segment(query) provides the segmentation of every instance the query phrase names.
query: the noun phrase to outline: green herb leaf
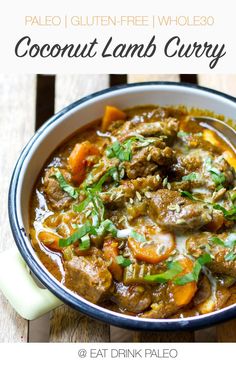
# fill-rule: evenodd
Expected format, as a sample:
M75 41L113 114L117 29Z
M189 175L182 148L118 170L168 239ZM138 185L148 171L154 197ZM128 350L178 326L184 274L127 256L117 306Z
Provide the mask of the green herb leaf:
M186 191L180 191L181 195L181 196L186 197L194 201L197 200L197 199L193 197L193 196L190 192Z
M217 237L213 237L208 240L213 244L224 246L225 246L225 242L219 238Z
M113 237L116 237L117 235L117 229L111 220L107 219L104 221L103 221L97 230L97 234L98 236L102 236L106 234L107 233L111 233Z
M183 269L181 265L178 261L168 262L168 270L164 272L157 274L152 275L148 275L144 276L144 279L148 281L153 282L164 283L169 281L170 280L174 279L178 274L182 272Z
M225 183L226 179L224 174L218 171L219 170L215 168L211 168L210 170L209 168L209 171L211 174L212 179L214 183L218 186L219 185L223 185L221 184Z
M182 181L195 181L199 179L199 174L198 174L194 172L191 173L187 175L182 177Z
M83 188L83 193L87 195L87 196L80 204L76 205L73 206L73 210L76 212L83 212L89 204L90 203L92 203L93 208L92 213L93 211L93 217L94 219L96 214L96 221L98 217L100 222L104 221L105 209L104 205L98 194L102 189L103 184L106 182L109 177L112 177L114 181L119 181L119 176L118 171L116 167L112 167L103 175L97 183L91 186L87 186Z
M118 175L117 168L115 167L113 167L109 169L100 179L93 187L87 187L94 193L101 191L103 185L107 180L110 176L111 177L115 180L117 180L113 178L115 177L116 178L117 173Z
M115 157L119 159L121 161L130 161L131 159L131 141L130 139L128 144L128 141L125 145L125 143L121 144L117 141L114 142L111 146L107 148L106 153L108 158L112 158Z
M189 133L183 131L179 131L177 134L178 138L179 136L180 138L189 136Z
M197 281L202 268L205 264L209 263L213 260L212 259L210 255L211 254L205 253L197 259L194 264L192 272L178 278L174 280L174 283L178 285L184 285L190 282Z
M232 194L231 192L230 199L233 203L236 199L236 194L235 190Z
M189 273L180 277L175 280L174 279L174 284L181 285L181 286L187 284L187 283L196 281L195 278L194 274L192 272L190 273ZM199 268L199 265L196 266Z
M90 238L88 234L84 235L80 240L79 249L82 250L86 250L90 248Z
M213 181L216 185L217 186L222 186L224 182L225 184L226 179L224 174L222 173L216 168L212 166L212 160L211 158L207 158L205 162L205 165L206 169L211 175Z
M108 158L112 158L117 156L117 153L118 155L121 147L121 145L118 140L116 141L110 146L106 149L106 153Z
M99 225L99 217L98 213L94 210L92 210L91 215L92 220L92 224L95 228L96 227Z
M116 262L123 267L127 267L132 263L130 259L126 258L121 255L117 256L116 257Z
M56 178L59 184L61 189L66 192L73 198L75 199L78 198L78 193L76 189L67 182L62 174L58 168L55 168L55 173L50 177Z
M137 141L140 142L140 147L144 147L149 145L155 141L155 139L145 139L144 137L140 136L134 136L121 143L119 141L115 141L112 145L107 148L106 153L108 158L112 158L114 157L118 158L121 162L126 161L130 161L132 158L132 144Z
M213 237L208 240L214 244L219 245L220 245L227 248L234 248L236 245L236 233L232 233L228 235L228 236L224 241L217 237Z
M197 259L197 262L200 263L201 267L202 266L206 264L211 262L212 260L212 259L209 253L205 253Z
M92 228L90 223L88 222L86 223L80 227L79 227L77 231L76 231L70 236L64 239L60 238L59 241L59 246L62 247L66 247L74 243L80 239L84 236L92 231Z
M208 171L211 169L212 165L212 159L208 157L204 162L204 164L206 168L207 172Z
M222 206L218 204L214 204L213 207L214 209L222 211L226 219L232 221L236 221L236 206L233 206L233 208L229 210L226 209Z
M234 261L236 258L236 253L235 253L232 251L229 252L229 253L224 256L224 259L227 261Z
M83 212L88 205L91 201L91 196L89 196L79 204L77 205L73 205L73 211L76 212Z
M130 237L134 238L136 241L141 242L145 242L146 240L145 236L141 234L140 234L137 232L133 230L131 230L130 235Z
M225 242L225 246L230 248L234 248L236 245L236 233L232 233L226 238Z
M217 192L223 188L225 187L221 184L217 186L216 187L215 189Z

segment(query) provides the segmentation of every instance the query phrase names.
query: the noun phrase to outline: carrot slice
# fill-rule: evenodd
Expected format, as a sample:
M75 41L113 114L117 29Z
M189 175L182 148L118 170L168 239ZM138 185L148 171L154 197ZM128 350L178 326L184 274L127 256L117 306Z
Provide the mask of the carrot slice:
M144 243L140 242L133 238L129 236L128 244L135 258L149 263L156 264L168 258L174 249L176 245L174 235L170 233L162 232L157 231L155 228L151 227L152 228L148 228L148 234L146 231L145 236L148 242Z
M235 153L231 150L225 150L222 155L223 155L224 158L229 164L230 165L235 169L236 169L236 157Z
M104 133L108 128L111 123L112 122L118 120L123 120L126 118L126 114L121 110L115 107L111 106L106 106L104 115L102 121L102 126L101 128Z
M208 129L204 129L203 134L203 139L211 143L212 145L217 147L221 149L222 150L222 154L225 159L232 167L236 168L236 155L232 149L223 141L222 140L215 132Z
M39 233L38 237L40 241L41 242L47 247L52 250L58 251L62 251L62 249L63 248L59 247L59 236L53 233L45 231L43 231Z
M173 295L174 300L177 306L182 306L186 305L190 302L194 295L197 290L197 285L195 281L187 283L184 285L177 285L173 283L170 284L170 289ZM193 268L193 263L188 257L184 257L186 258L179 260L179 262L183 269L183 271L175 277L175 279L191 272L192 272Z
M213 131L208 129L204 129L203 132L203 139L206 141L210 142L213 146L220 147L220 142L219 138L218 138L216 133Z
M103 247L103 251L105 260L110 261L111 261L110 265L108 267L113 276L115 280L120 281L122 280L123 276L123 268L116 262L116 258L119 254L118 243L119 242L114 239L108 239L104 242Z
M87 162L86 160L89 156L94 155L98 155L100 154L99 149L88 141L84 141L84 142L75 145L68 159L68 162L69 168L72 174L72 179L78 184L82 183L85 177L86 173L86 166Z

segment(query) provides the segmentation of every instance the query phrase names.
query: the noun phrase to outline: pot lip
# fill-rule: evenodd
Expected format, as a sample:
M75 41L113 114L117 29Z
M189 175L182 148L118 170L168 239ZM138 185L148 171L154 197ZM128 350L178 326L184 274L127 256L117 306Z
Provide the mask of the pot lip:
M150 82L143 82L127 84L123 84L105 89L91 94L80 99L67 106L47 120L28 142L21 153L18 159L13 172L10 184L8 198L8 212L10 224L14 239L19 251L29 267L34 274L42 283L48 289L65 303L75 309L98 320L120 327L129 329L149 331L188 330L198 329L231 319L236 316L236 304L209 314L194 317L179 319L146 319L129 316L127 316L107 310L101 307L88 302L68 291L47 273L47 272L32 255L26 242L24 229L20 227L17 215L16 202L16 197L19 179L22 172L21 168L26 157L37 140L46 129L60 118L80 105L96 97L113 92L124 89L146 86L165 86L195 89L222 97L232 102L236 103L236 98L229 95L213 89L188 83L163 81L152 81Z

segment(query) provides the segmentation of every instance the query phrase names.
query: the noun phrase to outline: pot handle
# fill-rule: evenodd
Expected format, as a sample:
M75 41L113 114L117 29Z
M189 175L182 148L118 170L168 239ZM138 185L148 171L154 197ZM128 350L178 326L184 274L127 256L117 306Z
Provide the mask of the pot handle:
M20 316L28 320L33 320L61 305L63 303L48 290L39 287L31 276L27 266L16 247L0 253L0 288L7 299Z

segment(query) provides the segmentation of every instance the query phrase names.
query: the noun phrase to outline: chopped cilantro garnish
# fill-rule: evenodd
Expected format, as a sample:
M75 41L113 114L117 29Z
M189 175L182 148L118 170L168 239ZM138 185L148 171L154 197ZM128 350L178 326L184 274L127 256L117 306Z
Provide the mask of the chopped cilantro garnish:
M90 242L88 234L91 235L99 236L103 236L108 233L109 233L114 237L118 236L117 235L117 229L113 223L112 222L112 221L107 219L107 220L102 221L100 225L99 226L95 226L88 222L81 226L70 236L64 239L59 239L59 246L61 247L65 247L70 245L76 242L77 241L79 241L79 248L82 249L86 248L86 249L90 246Z
M234 248L236 245L236 233L232 233L228 235L228 236L224 241L217 237L213 237L209 239L210 242L217 245L220 245L227 248Z
M117 235L117 229L116 227L111 220L107 219L104 221L103 221L97 230L97 234L98 236L102 236L106 233L111 233L113 237L116 237Z
M217 237L213 237L209 239L210 243L222 246L225 246L225 242L219 238Z
M230 199L233 203L236 199L236 192L234 192L236 191L232 192L230 196Z
M97 183L90 186L87 186L83 188L82 192L87 196L82 202L77 205L73 205L73 210L76 212L83 212L90 203L91 203L93 208L91 212L93 220L97 221L101 222L104 220L105 210L104 205L101 199L98 194L102 189L103 184L110 178L108 177L112 177L115 182L119 179L119 175L116 167L112 167L103 175Z
M183 131L179 131L177 134L178 138L179 136L180 138L189 136L189 133Z
M211 254L205 253L197 259L194 264L192 272L186 274L174 280L173 282L178 285L184 285L190 282L194 282L193 281L197 282L202 268L205 264L209 263L213 260L212 259L210 255Z
M140 142L140 147L144 147L147 146L152 143L156 139L145 139L144 137L140 136L134 136L121 143L119 141L115 141L112 145L107 148L106 153L108 158L114 158L114 157L118 158L121 162L126 161L130 161L132 158L132 144L137 141Z
M50 177L55 178L56 178L58 182L61 189L69 194L69 196L70 196L75 199L78 198L78 193L76 189L67 182L62 174L58 168L55 168L55 170L54 174Z
M222 173L218 171L219 170L215 168L211 168L209 171L211 174L213 182L218 186L219 184L221 187L221 189L224 182L225 184L225 175Z
M134 238L136 241L141 242L145 242L146 240L145 236L141 234L140 234L137 232L133 230L131 230L130 235L130 237Z
M230 248L234 248L232 247L236 246L236 233L232 233L226 238L225 242L225 246Z
M104 174L96 184L91 187L85 187L91 189L93 193L98 192L102 189L103 184L106 182L109 177L112 177L114 181L118 180L118 172L116 167L112 167Z
M211 175L212 179L216 186L220 186L220 188L222 188L224 183L225 183L226 179L224 174L222 173L216 168L212 166L212 160L211 158L207 158L205 161L205 165L206 169Z
M132 263L130 259L126 258L121 255L120 255L116 257L116 262L123 267L127 267Z
M199 174L194 172L191 173L187 175L182 177L182 181L195 181L199 179Z
M181 196L186 197L194 201L197 200L190 192L186 191L180 191L181 195Z
M121 161L130 161L132 156L132 154L131 149L133 140L127 140L126 142L122 144L118 141L116 141L109 147L108 147L106 151L108 158L112 158L116 157L117 158Z
M224 259L227 261L232 261L236 260L236 253L232 251L229 252L229 253L224 256Z
M88 234L84 235L80 240L79 249L82 250L86 250L90 248L90 238Z
M144 279L148 281L162 283L168 282L169 280L173 280L177 275L181 273L183 269L181 265L178 261L168 262L167 267L168 269L164 272L157 274L152 275L148 275L144 276Z
M91 200L91 197L89 196L79 204L77 205L73 205L73 211L76 212L83 212L86 207L87 207Z
M225 248L230 248L231 250L231 251L227 253L224 257L225 260L228 261L232 261L236 259L235 247L236 245L236 233L232 233L228 235L228 236L224 241L221 239L217 237L213 237L209 239L209 242L213 244L219 245Z
M213 207L214 209L222 211L226 219L232 221L236 221L236 206L234 206L229 210L226 209L222 206L218 204L214 204Z
M62 247L66 247L74 243L79 240L86 235L94 230L89 222L87 222L76 230L72 235L64 239L65 238L60 238L59 241L59 246Z

